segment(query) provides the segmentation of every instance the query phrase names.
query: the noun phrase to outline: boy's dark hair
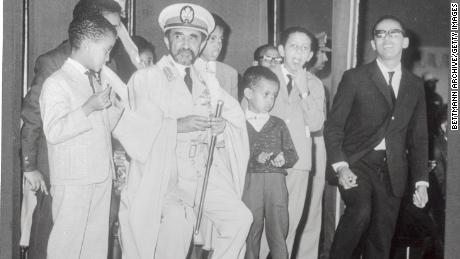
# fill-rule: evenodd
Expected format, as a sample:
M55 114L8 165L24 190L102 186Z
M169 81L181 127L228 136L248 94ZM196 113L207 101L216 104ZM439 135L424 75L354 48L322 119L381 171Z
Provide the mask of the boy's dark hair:
M244 74L242 80L242 85L244 89L247 88L251 88L255 85L256 85L259 80L263 78L267 80L275 82L279 85L279 80L276 74L269 69L269 68L261 66L252 66L247 69Z
M74 19L78 17L87 16L92 16L96 14L102 15L103 12L117 13L120 14L122 10L120 5L116 2L113 0L80 0L75 6L73 12L73 17Z
M276 49L274 50L278 51L276 47L272 45L268 44L266 44L261 46L260 46L256 49L254 53L254 57L253 57L255 61L257 61L261 58L262 54L263 53L267 51L269 49Z
M103 39L108 34L112 34L113 37L116 37L117 33L113 25L112 25L101 15L88 15L77 17L73 19L69 26L68 32L69 36L69 41L72 49L79 49L81 44L85 40L90 40L97 41Z
M378 24L385 20L392 20L396 22L400 25L403 32L403 36L406 36L406 29L403 23L398 17L391 15L383 15L385 16L381 16L374 24L371 32L372 38L374 38L374 32Z
M281 35L281 38L280 45L285 46L290 36L295 33L302 33L306 34L309 38L311 42L311 44L310 48L313 53L313 57L316 53L318 49L318 42L314 34L308 30L302 27L298 26L293 26L295 27L290 27L283 31Z
M136 35L131 37L138 49L138 52L141 53L147 50L151 52L155 57L155 48L152 43L151 43L141 36Z

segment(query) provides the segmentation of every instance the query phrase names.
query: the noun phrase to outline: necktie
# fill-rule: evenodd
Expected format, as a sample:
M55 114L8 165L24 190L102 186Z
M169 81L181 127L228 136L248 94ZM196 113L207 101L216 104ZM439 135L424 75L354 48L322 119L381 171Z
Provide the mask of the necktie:
M188 88L191 94L192 92L193 82L191 77L190 74L190 67L186 67L185 70L186 73L184 77L184 81Z
M289 80L288 85L287 83L287 87L288 95L289 95L291 91L293 86L292 87L293 76L290 74L287 75L287 76Z
M392 79L394 75L395 72L393 70L392 72L388 72L389 76L389 81L388 88L389 86L392 102L393 106L394 105L396 101L396 98L394 90L392 84Z
M100 74L91 70L89 70L84 73L88 76L88 78L90 83L91 89L92 87L93 93L94 93L98 92L102 90L101 80L99 75ZM95 79L97 80L94 80Z

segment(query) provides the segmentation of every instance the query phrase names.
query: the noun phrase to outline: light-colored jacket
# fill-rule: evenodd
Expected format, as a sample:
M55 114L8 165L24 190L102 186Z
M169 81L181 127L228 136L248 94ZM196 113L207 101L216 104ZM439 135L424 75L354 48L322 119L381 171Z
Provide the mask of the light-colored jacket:
M216 62L216 76L222 88L233 97L237 100L238 100L238 72L232 67L224 63L217 61Z
M48 145L51 185L82 185L102 182L113 176L114 170L112 158L111 131L121 114L121 110L112 106L101 111L96 111L87 116L83 113L82 106L93 93L88 77L67 60L62 67L46 80L39 100L44 132ZM126 87L116 75L109 68L103 67L101 74L102 86L104 90L109 84L116 93L122 98L127 98L127 94L121 92L126 91Z
M325 120L324 103L325 98L323 85L317 77L306 71L306 80L294 81L294 86L290 94L288 95L285 79L280 65L274 71L280 82L280 89L271 114L278 117L282 118L285 122L289 130L299 158L298 162L294 165L293 169L304 170L311 170L312 160L312 141L310 136L310 132L314 132L321 129ZM306 85L298 85L301 83L306 83Z

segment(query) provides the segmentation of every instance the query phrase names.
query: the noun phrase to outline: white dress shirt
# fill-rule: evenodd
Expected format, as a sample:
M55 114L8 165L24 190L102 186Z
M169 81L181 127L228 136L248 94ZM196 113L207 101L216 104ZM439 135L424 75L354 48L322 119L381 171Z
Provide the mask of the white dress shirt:
M401 67L401 63L398 64L398 66L391 70L387 68L381 63L379 59L376 59L377 64L385 79L387 85L389 85L389 72L394 72L391 85L395 94L396 99L397 98L402 74ZM373 149L375 150L386 150L385 138L383 138L381 142Z
M270 116L269 113L257 113L247 110L246 109L245 114L246 120L252 125L257 132L261 132L260 131L267 122L268 121Z

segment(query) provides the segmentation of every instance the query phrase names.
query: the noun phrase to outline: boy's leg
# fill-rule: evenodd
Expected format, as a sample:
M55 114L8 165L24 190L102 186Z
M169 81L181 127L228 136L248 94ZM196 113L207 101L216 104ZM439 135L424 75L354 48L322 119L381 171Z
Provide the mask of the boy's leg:
M112 181L110 177L105 181L94 185L92 199L87 221L85 234L82 247L81 258L106 258L108 251L109 225L110 204L112 189Z
M288 232L286 240L286 244L288 251L289 257L291 253L296 233L297 228L302 215L304 206L307 189L308 181L308 177L309 171L303 170L297 170L292 168L287 170L288 174L286 177L286 184L288 192L289 200L288 205L289 223ZM269 252L268 243L264 234L263 233L260 252L260 258L265 259Z
M289 226L288 203L288 192L287 190L285 176L281 174L273 173L271 174L265 174L265 181L264 202L266 223L265 227L266 231L266 235L270 252L272 258L283 259L288 259L288 253L286 243L286 238Z
M311 187L312 185L310 205L304 229L301 235L297 253L298 258L318 258L318 252L320 239L320 235L322 223L322 204L325 182L326 158L326 150L324 140L322 136L315 136L313 139L313 150L314 160L312 173L315 174L310 178L312 182ZM307 211L305 207L303 211Z
M90 208L93 191L93 185L71 186L62 186L52 186L50 191L53 198L52 203L52 211L54 224L49 237L47 252L48 259L60 259L64 258L69 259L80 258L87 221Z
M309 173L311 172L304 170L288 169L288 174L286 177L286 184L289 195L288 209L289 215L289 225L288 234L286 239L286 243L289 254L291 254L296 233L297 228L302 215L306 196L308 181Z
M247 244L246 251L245 259L249 259L258 258L259 254L261 237L263 229L264 223L264 178L265 178L263 173L248 173L246 176L245 186L242 199L245 204L249 209L253 216L253 222L249 231L246 243Z

